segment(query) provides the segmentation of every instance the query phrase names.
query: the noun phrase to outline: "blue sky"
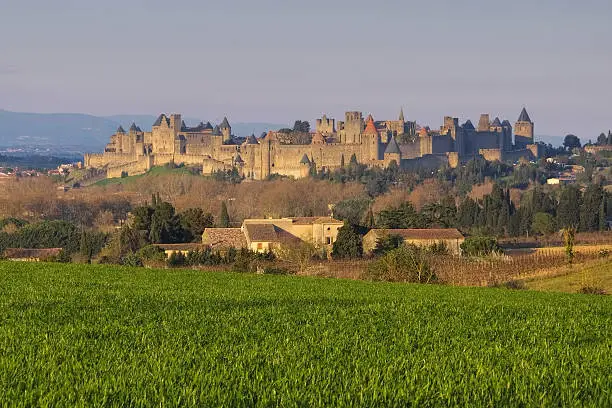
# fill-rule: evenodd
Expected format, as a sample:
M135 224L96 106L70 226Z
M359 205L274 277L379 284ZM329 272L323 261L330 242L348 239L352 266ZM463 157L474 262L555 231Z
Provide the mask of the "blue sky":
M312 120L324 113L340 119L345 110L361 110L379 119L396 117L401 105L407 118L437 128L446 114L474 120L483 112L515 121L524 105L536 123L536 134L560 135L572 132L587 140L612 127L612 0L516 0L510 1L478 0L380 1L346 0L272 1L268 0L182 1L1 0L0 11L0 108L19 111L52 112L80 112L98 114L181 112L187 116L216 121L226 115L233 121L292 122L296 119Z

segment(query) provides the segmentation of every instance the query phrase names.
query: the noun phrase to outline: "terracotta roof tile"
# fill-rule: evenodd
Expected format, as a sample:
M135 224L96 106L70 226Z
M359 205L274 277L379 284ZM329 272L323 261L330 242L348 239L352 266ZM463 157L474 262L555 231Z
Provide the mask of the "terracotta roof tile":
M203 234L203 244L210 247L214 250L215 249L228 248L232 247L237 248L242 248L247 246L246 238L241 228L206 228Z
M405 239L426 240L435 240L458 239L463 239L464 237L456 228L440 229L431 229L373 229L374 233L379 236L387 234L390 235L398 235Z
M275 228L273 224L265 224L245 223L246 234L249 238L251 242L278 242L279 238Z

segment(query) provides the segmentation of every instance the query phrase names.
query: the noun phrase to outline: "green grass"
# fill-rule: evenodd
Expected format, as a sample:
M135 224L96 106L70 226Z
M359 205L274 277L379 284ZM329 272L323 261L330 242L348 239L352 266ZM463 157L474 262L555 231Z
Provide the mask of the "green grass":
M491 289L378 283L280 276L248 275L181 270L153 270L116 267L0 262L0 405L89 406L403 406L612 406L612 297Z
M526 282L528 288L533 290L563 292L576 293L580 291L582 287L587 286L604 289L607 294L612 294L612 260L606 260L584 265L573 265L564 269L562 274L558 276L538 278Z
M123 178L116 178L104 179L97 182L92 185L99 186L104 186L116 184L128 184L136 182L142 182L142 179L148 177L153 177L163 175L193 175L189 167L182 167L172 168L165 166L154 166L147 172L143 174L125 177Z

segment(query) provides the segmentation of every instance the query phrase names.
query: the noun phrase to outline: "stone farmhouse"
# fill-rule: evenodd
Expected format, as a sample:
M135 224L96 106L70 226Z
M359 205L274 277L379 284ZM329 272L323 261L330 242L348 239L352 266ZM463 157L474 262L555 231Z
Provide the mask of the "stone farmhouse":
M222 251L231 248L247 248L255 252L260 252L274 251L284 245L289 245L304 242L310 243L319 248L324 248L329 252L337 237L339 228L343 227L343 222L330 217L295 217L291 218L267 219L246 219L240 228L206 228L203 234L202 244L214 250Z
M436 244L443 243L451 254L461 255L461 245L464 241L464 236L455 228L444 229L440 228L434 229L371 229L363 238L363 245L364 253L371 254L376 247L378 241L382 238L392 235L400 236L405 244L414 245L420 247L428 247Z
M233 135L227 118L215 127L208 122L192 127L187 127L179 114L160 114L149 133L134 124L126 132L121 126L113 136L102 154L85 154L85 167L103 169L109 178L140 174L155 166L171 163L202 167L203 174L236 168L243 177L250 180L264 180L275 174L299 178L308 176L312 171L331 170L339 168L353 156L361 163L371 166L385 167L394 162L403 169L436 168L444 164L454 167L478 154L490 161L515 161L521 158L533 159L538 157L538 145L534 143L534 124L524 108L513 128L509 121L496 118L491 121L488 114L483 114L475 127L470 120L460 125L458 118L446 117L438 130L417 126L416 122L406 121L402 110L397 120L375 121L371 115L364 119L361 111L346 112L343 122L325 116L316 120L315 131L305 139L295 140L280 132L270 131L262 139L252 135L240 142Z

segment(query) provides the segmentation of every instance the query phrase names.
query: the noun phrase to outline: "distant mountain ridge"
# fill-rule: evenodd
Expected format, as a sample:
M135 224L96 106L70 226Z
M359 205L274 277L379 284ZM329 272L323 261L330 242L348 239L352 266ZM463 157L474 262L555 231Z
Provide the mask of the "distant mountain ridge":
M133 121L144 130L150 130L157 116L152 115L121 115L103 116L75 113L33 113L13 112L0 109L0 146L11 147L30 146L55 148L66 147L76 151L87 152L101 151L108 142L110 137L121 124L127 130ZM254 132L257 136L265 131L287 127L287 124L262 123L234 123L230 121L233 133L237 136L247 136ZM189 125L194 125L205 119L184 118L185 122Z

